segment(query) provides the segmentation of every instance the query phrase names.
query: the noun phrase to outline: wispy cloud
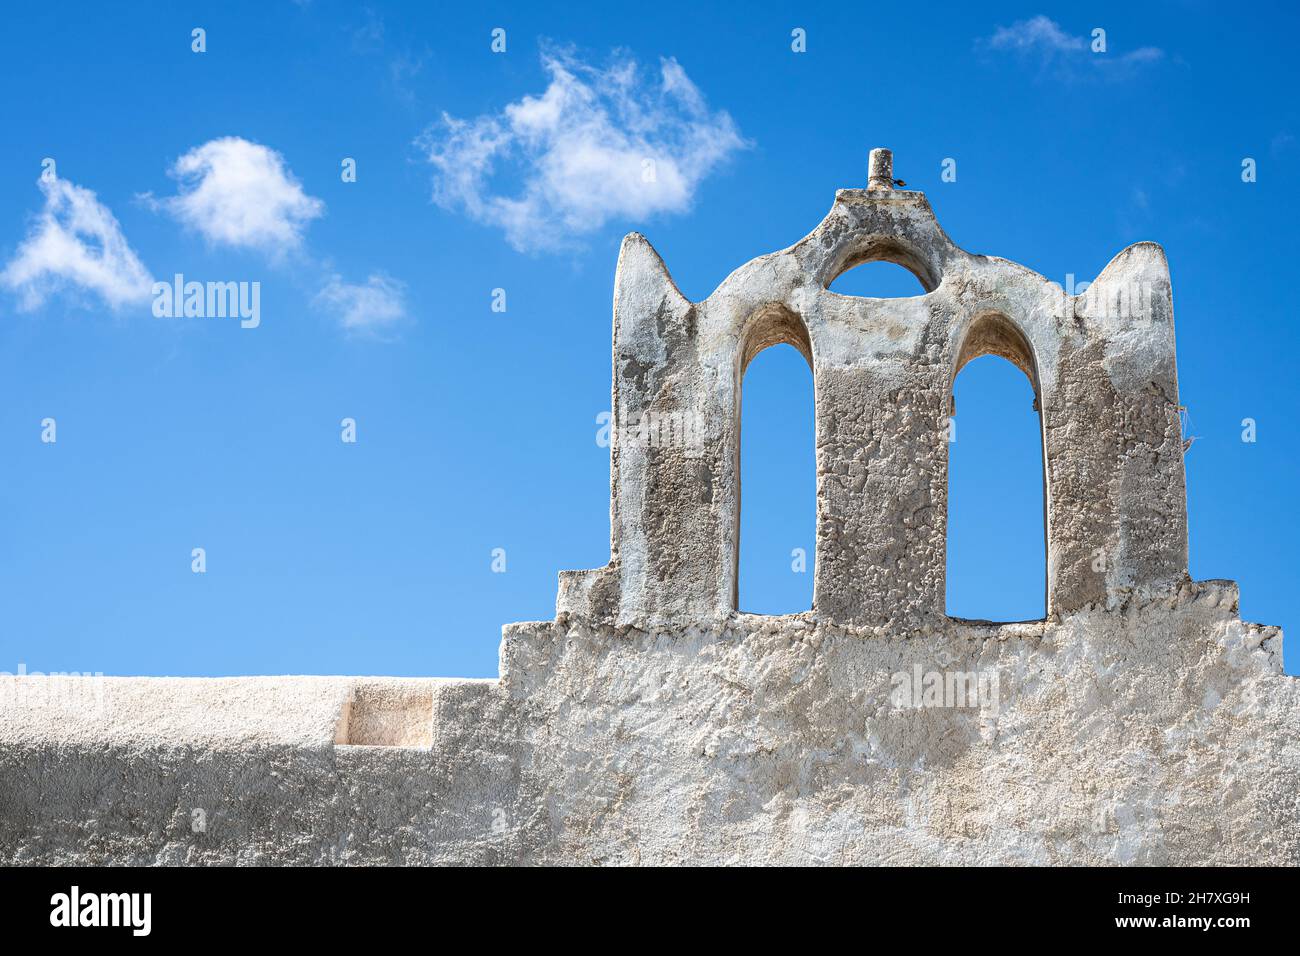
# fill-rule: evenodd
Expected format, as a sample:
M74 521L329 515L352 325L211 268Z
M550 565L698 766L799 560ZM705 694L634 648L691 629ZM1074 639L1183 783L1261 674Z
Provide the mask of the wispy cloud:
M333 313L340 324L346 331L375 333L390 328L406 316L405 298L405 284L381 273L372 273L364 284L348 284L337 274L332 275L316 297L317 304Z
M545 92L508 104L501 112L464 120L445 115L417 141L434 168L433 199L444 208L462 211L474 220L502 229L508 242L518 250L563 248L617 216L635 220L654 215L687 211L702 180L745 143L729 114L710 110L702 94L674 59L661 60L657 77L646 77L632 58L621 56L604 69L585 64L570 53L546 50L541 59L550 80ZM522 184L507 193L505 184Z
M1041 56L1049 56L1057 54L1068 54L1085 50L1088 46L1081 37L1070 36L1056 23L1044 15L1039 15L1030 19L1017 22L1009 26L998 27L994 34L987 41L989 48L996 50L1013 50L1034 53Z
M372 9L367 7L361 11L364 21L360 25L350 29L353 47L357 52L374 52L382 49L386 33L385 23Z
M1052 19L1042 14L1005 26L999 26L991 36L978 41L977 46L988 51L1014 55L1037 66L1043 71L1070 78L1089 76L1116 78L1129 74L1133 69L1164 59L1164 51L1155 46L1144 46L1122 53L1094 50L1094 39L1091 32L1086 36L1070 34Z
M234 136L212 140L187 152L177 160L170 172L180 183L178 195L160 200L145 199L214 243L256 249L277 256L300 247L307 224L324 213L324 202L306 194L279 153L265 146Z
M53 292L72 286L95 293L114 309L149 299L153 280L127 241L116 218L92 191L50 174L38 180L45 199L43 211L35 217L28 234L0 274L0 283L19 295L22 309L38 308Z
M1164 59L1164 51L1158 47L1144 46L1123 54L1118 58L1121 63L1133 65L1154 62Z
M393 93L407 108L414 109L418 106L417 82L432 54L427 44L414 40L408 31L390 32L382 18L368 7L360 11L364 21L350 30L353 51L358 54L378 57L385 62L388 83Z

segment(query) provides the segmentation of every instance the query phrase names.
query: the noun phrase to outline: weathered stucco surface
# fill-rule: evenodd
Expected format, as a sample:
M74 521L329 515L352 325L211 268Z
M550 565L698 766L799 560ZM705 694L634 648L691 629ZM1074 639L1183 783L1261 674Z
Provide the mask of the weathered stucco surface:
M919 640L817 624L813 617L736 616L721 627L657 634L564 621L508 627L500 682L334 678L111 679L100 716L79 708L55 723L47 713L10 707L0 728L0 861L14 863L730 863L1300 863L1300 683L1280 673L1280 634L1237 620L1232 586L1209 582L1120 610L1084 610L1059 622L996 626L952 624ZM335 745L339 715L355 687L393 710L431 712L432 737L425 747ZM989 708L894 708L891 675L921 670L998 672L999 704ZM194 810L205 815L206 831L194 832Z
M1240 621L1235 584L1190 581L1169 269L1160 246L1142 242L1121 252L1085 294L1076 297L1020 265L959 250L940 229L923 195L893 190L887 153L875 152L868 190L841 190L828 217L799 244L741 266L704 302L687 302L646 240L629 235L621 251L615 289L611 560L604 569L562 573L555 621L505 627L499 681L287 677L218 679L0 677L0 863L1255 863L1300 865L1300 683L1282 673L1280 631ZM1042 412L1047 508L1047 620L1003 625L949 619L944 613L948 418L953 378L966 360L1002 354L1029 376ZM764 617L736 612L740 387L746 362L779 341L798 346L815 370L818 500L814 609L800 616ZM840 296L826 289L843 270L870 259L894 260L918 274L927 294L888 301Z

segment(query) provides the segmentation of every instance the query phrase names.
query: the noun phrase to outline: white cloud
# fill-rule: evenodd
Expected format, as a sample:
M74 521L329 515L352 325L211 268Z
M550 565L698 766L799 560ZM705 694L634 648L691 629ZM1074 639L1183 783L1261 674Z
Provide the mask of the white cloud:
M999 27L988 41L988 46L993 49L1004 50L1033 51L1050 54L1050 53L1082 51L1088 48L1082 37L1073 37L1065 33L1059 25L1045 15L1039 15L1027 20L1017 22L1008 27Z
M349 284L336 274L332 276L316 297L316 302L334 312L343 328L349 331L377 331L390 326L405 317L404 283L380 273L372 273L364 284Z
M593 232L614 216L632 219L687 210L701 181L733 152L747 145L727 112L710 112L702 94L674 59L661 60L657 82L644 78L635 61L625 57L606 68L591 67L562 52L543 52L542 61L551 81L543 94L525 96L497 113L462 121L444 114L441 124L430 128L419 141L435 171L433 200L445 208L462 210L475 220L503 229L510 244L520 250L564 247L577 235ZM507 195L503 183L522 183Z
M19 294L23 309L37 308L54 291L72 285L97 293L114 309L150 298L152 279L126 239L117 220L92 191L52 175L38 180L46 202L25 238L0 274L0 283Z
M1125 54L1120 58L1123 62L1133 64L1140 63L1153 62L1164 58L1164 51L1156 47L1147 46L1136 49Z
M1071 35L1049 17L1040 14L1029 19L998 27L991 37L985 39L979 44L988 50L1013 53L1023 58L1035 61L1042 67L1066 76L1074 76L1091 69L1093 75L1117 78L1137 67L1164 59L1164 51L1156 47L1144 46L1122 54L1107 52L1093 52L1091 31L1087 37Z
M277 151L238 137L225 137L207 142L180 157L170 172L181 183L178 195L154 203L214 243L253 248L279 255L299 247L307 224L324 213L324 202L306 194Z

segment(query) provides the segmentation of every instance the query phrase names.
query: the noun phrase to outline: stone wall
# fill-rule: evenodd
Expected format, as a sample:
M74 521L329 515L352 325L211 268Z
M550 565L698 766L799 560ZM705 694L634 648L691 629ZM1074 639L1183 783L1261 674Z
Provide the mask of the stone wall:
M820 624L812 617L735 616L723 627L664 632L596 628L569 620L513 625L506 629L500 682L354 678L106 679L101 711L85 706L51 720L50 696L15 688L51 678L0 678L0 863L929 863L1300 864L1300 682L1281 673L1279 632L1239 621L1231 584L1186 585L1157 600L1073 613L1059 622L993 626L953 623L923 639ZM359 697L372 701L371 725L402 725L410 712L430 712L431 738L412 747L339 743L341 716ZM898 689L918 674L976 674L986 692L965 699L899 699Z

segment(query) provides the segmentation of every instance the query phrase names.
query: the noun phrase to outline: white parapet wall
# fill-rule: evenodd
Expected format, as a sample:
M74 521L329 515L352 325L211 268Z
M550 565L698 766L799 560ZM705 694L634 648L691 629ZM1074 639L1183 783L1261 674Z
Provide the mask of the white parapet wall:
M723 627L656 633L593 627L572 621L513 625L506 630L501 681L297 677L217 679L109 678L83 696L41 692L42 677L0 678L0 863L338 863L1300 864L1300 682L1281 673L1280 633L1238 620L1234 586L1209 581L1116 609L1088 608L1059 621L997 626L960 624L920 638L820 625L811 617L736 616Z

